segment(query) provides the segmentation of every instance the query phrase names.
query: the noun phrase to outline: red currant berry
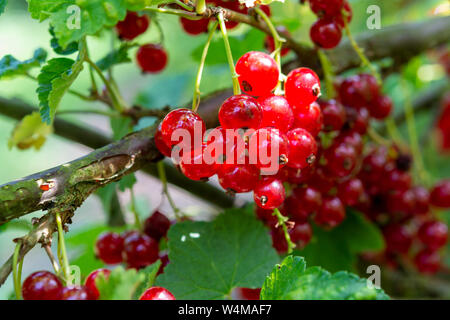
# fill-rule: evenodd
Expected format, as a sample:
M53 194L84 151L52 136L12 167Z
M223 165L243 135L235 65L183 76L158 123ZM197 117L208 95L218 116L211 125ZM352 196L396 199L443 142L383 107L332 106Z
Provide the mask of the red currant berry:
M322 16L326 16L331 17L339 15L344 5L344 0L310 0L310 7L313 12L317 15Z
M312 237L313 232L311 226L308 222L304 222L306 223L296 223L294 227L288 231L292 242L296 244L299 249L304 248L310 241Z
M175 298L171 292L164 288L160 287L151 287L145 291L139 299L140 300L175 300Z
M258 101L262 111L262 121L260 125L262 127L273 127L278 129L283 132L287 132L290 128L294 121L294 117L293 112L287 100L282 96L272 95L267 96L259 98Z
M287 133L287 138L289 143L289 147L288 156L289 161L287 165L294 168L302 169L307 167L311 165L315 162L318 148L316 142L314 138L309 132L301 128L297 128L292 130Z
M141 268L150 265L158 259L159 246L157 242L151 238L146 235L134 234L126 238L124 244L124 261L132 268Z
M80 286L74 286L72 287L65 287L62 289L62 293L61 300L93 300L91 296L90 291L86 288L88 287Z
M171 224L170 220L163 214L158 211L154 211L152 215L145 220L144 225L144 233L153 239L158 240L166 236Z
M357 154L359 155L363 152L364 144L361 135L355 131L342 131L336 138L334 142L334 143L339 144L346 144L354 148Z
M414 213L419 215L428 213L429 209L429 205L430 195L427 189L423 187L419 186L412 188L412 192L414 193L415 198L415 202Z
M444 180L435 185L431 192L430 197L430 203L434 206L442 208L450 208L450 179L446 180Z
M155 132L154 138L155 144L157 148L163 155L167 157L171 157L171 149L165 142L162 135L161 128L161 122L158 126L157 130Z
M369 111L371 116L376 119L380 120L384 119L389 116L393 108L392 101L388 96L382 95L373 100L372 103L368 104Z
M287 137L277 129L268 127L258 129L251 137L249 143L249 154L250 162L255 164L259 169L267 169L267 174L276 174L280 167L284 166L288 161L287 152L288 154L288 146Z
M366 134L367 130L369 126L370 116L368 109L363 107L357 110L354 109L349 107L345 107L346 113L347 122L346 126L347 126L354 131L362 135Z
M353 171L357 165L358 155L354 147L348 144L344 143L339 143L341 144L336 144L331 147L327 149L324 155L327 162L326 170L335 177L343 178L349 176Z
M439 270L441 266L441 258L438 251L432 251L428 249L423 249L423 250L417 253L414 259L414 263L419 271L422 273L433 274L439 271Z
M276 179L265 178L259 181L254 190L254 200L257 205L263 209L272 210L279 207L284 202L285 198L285 189L282 182Z
M333 228L340 224L345 218L346 214L344 205L338 197L327 196L323 200L322 205L320 209L314 217L314 221L319 225L330 228Z
M103 268L95 270L89 274L85 281L85 285L89 292L92 299L95 300L99 299L100 295L100 294L97 287L96 282L97 277L101 274L106 278L108 278L111 272L110 270Z
M122 40L132 40L146 31L149 25L149 19L147 15L138 16L138 13L129 11L123 21L119 21L115 27L119 37Z
M329 192L335 185L335 179L332 178L327 172L323 166L321 166L316 168L313 175L312 176L308 181L309 185L324 194Z
M39 271L33 273L27 277L22 286L22 295L24 300L61 300L62 291L63 287L61 282L58 277L50 272L46 271Z
M256 186L258 182L259 178L259 169L255 165L251 164L223 164L220 169L218 173L218 179L221 186L226 190L236 193L240 193L249 192L253 190Z
M253 96L257 96L268 95L277 85L279 77L279 72L277 64L274 59L265 53L256 51L250 51L243 55L236 63L236 72L239 76L239 81L241 88L244 92Z
M316 102L314 102L306 108L296 108L294 114L294 126L298 128L302 128L308 131L312 136L316 137L322 129L323 125L323 117L322 110Z
M245 95L235 95L225 100L220 108L219 113L219 120L222 127L226 129L241 129L239 128L247 129L251 128L258 129L262 120L262 111L257 101L252 97Z
M283 206L283 213L291 217L295 222L302 223L306 222L309 216L317 212L321 208L322 202L322 194L317 190L311 187L307 187L303 188L295 188L292 192L291 196L287 198Z
M419 229L418 233L418 237L422 243L426 245L429 249L435 250L440 248L446 244L448 236L448 228L446 224L442 222L438 221L428 221L423 223Z
M380 89L377 80L373 76L366 74L362 74L360 75L355 75L345 79L339 86L339 94L340 100L344 105L355 108L367 107L372 101L380 95Z
M389 171L386 183L388 188L401 191L410 189L412 182L412 180L411 175L407 172L396 169L392 169L394 170Z
M247 288L237 288L237 294L239 298L239 300L260 300L260 295L261 289L259 288L255 289Z
M160 266L157 275L164 273L164 271L165 267L169 264L170 260L169 259L168 254L162 254L164 255L160 256L161 265Z
M308 182L314 172L314 168L315 167L311 166L301 169L294 168L287 166L286 166L282 168L281 169L279 173L280 177L281 180L286 181L292 184L302 184Z
M342 37L342 32L340 26L334 21L330 19L318 19L312 26L310 30L310 36L315 45L322 48L326 49L330 49L336 47L339 43Z
M205 19L193 20L182 17L181 16L180 21L183 29L187 34L194 35L199 35L199 34L208 32L208 29L209 19Z
M343 28L345 27L345 24L350 24L353 14L352 9L348 1L345 1L342 9L341 14L336 15L333 19L334 19L339 26Z
M331 131L336 131L340 130L343 126L346 120L346 112L344 107L338 101L334 100L329 100L327 101L323 100L319 100L319 104L322 109L324 120L324 131L330 132Z
M320 88L320 82L319 78L315 72L310 69L306 68L298 68L291 71L288 75L286 79L285 86L285 94L287 99L291 105L300 106L307 106L317 100L321 93Z
M139 66L144 73L157 73L162 71L166 66L168 58L167 53L161 45L157 44L145 44L140 47L137 52L136 58Z
M218 169L218 166L214 155L208 153L206 149L206 145L204 145L200 148L194 149L188 153L184 153L179 164L181 172L187 177L192 180L206 180L217 173Z
M402 191L396 190L388 194L387 201L387 208L390 213L399 213L407 216L413 213L415 205L415 200L414 193L410 190L406 190Z
M272 228L276 228L275 227L278 222L278 221L277 217L273 215L273 210L269 210L263 209L258 206L257 205L255 210L257 218L263 222L266 225Z
M288 245L283 231L282 228L273 228L271 231L272 244L273 248L275 248L279 254L283 254L287 252L288 248Z
M200 136L200 141L202 141L203 135L206 129L204 122L198 114L188 109L176 109L166 115L161 124L161 131L163 139L167 146L173 146L183 142L178 146L186 150L191 150L194 145L194 139ZM188 142L184 141L182 133L187 133L189 136ZM180 135L176 136L178 132Z
M122 253L124 240L118 233L107 232L100 235L97 240L95 250L96 248L96 254L104 263L109 264L117 264L122 262Z
M384 238L385 236L386 245L388 252L397 253L401 253L406 254L409 250L411 246L412 242L412 236L410 232L405 225L398 224L392 224L387 227L383 230Z
M338 191L337 195L345 205L350 206L354 206L360 202L360 198L364 195L364 188L363 184L361 180L357 178L353 178L342 183L338 185Z

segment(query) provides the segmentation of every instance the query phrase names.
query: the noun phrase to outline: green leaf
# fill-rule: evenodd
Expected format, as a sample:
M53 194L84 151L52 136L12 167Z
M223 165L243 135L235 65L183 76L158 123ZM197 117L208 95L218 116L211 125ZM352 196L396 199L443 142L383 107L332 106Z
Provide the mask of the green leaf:
M355 271L355 263L357 255L364 252L374 252L384 250L384 239L379 229L361 214L353 210L347 210L347 216L343 223L337 227L329 231L313 226L313 238L309 244L301 251L295 250L294 254L304 256L310 265L321 266L330 271L335 272L340 270Z
M0 0L0 16L3 12L4 13L7 3L7 0Z
M62 55L69 55L77 51L79 46L78 42L73 42L67 45L67 48L63 49L59 44L57 39L55 36L53 28L50 28L49 31L52 37L50 43L50 44L55 53Z
M104 57L98 61L96 63L98 67L102 70L106 70L115 65L123 63L130 62L131 60L128 55L128 50L133 47L127 43L123 43L118 50L115 50L109 53Z
M118 186L119 190L123 192L124 191L127 189L131 189L133 186L137 181L136 177L134 173L133 173L123 177L118 183Z
M134 296L135 300L138 300L145 290L153 286L154 283L159 269L161 265L161 260L157 260L157 261L149 266L143 269L139 270L139 273L144 274L144 279L145 279L139 286L136 290Z
M134 269L128 269L126 270L122 267L118 267L112 270L107 280L102 273L96 280L96 284L98 289L100 293L100 300L132 300L139 286L145 279L145 273L141 272L138 272Z
M234 58L237 59L245 53L249 51L262 49L265 34L257 29L253 29L243 35L229 36L230 47L232 48L232 53ZM206 65L227 64L227 59L224 53L225 49L222 37L216 37L212 40L205 63ZM191 54L193 59L200 62L204 44L201 44L193 50Z
M21 149L27 149L33 147L38 151L46 141L47 136L53 132L53 128L52 126L42 122L40 116L39 112L34 112L30 114L25 116L15 127L8 142L8 146L10 149L14 147Z
M40 48L34 51L33 57L27 60L21 61L17 60L17 59L10 55L4 56L0 61L0 79L11 78L15 76L22 76L27 74L29 70L35 67L39 67L43 63L46 61L47 53L44 49Z
M287 256L280 265L275 266L272 272L266 279L261 291L261 300L385 300L390 298L382 290L368 285L366 279L360 278L354 274L343 271L332 274L325 270L319 267L312 267L306 268L305 260L301 257Z
M278 257L271 245L271 241L267 231L260 221L256 220L251 210L237 209L230 209L221 214L214 220L210 222L196 222L188 221L176 224L169 229L168 238L169 258L170 262L165 269L163 274L157 278L156 284L165 287L174 294L177 299L225 299L229 297L233 288L238 287L259 288L275 263L278 261Z
M41 70L41 72L38 77L38 86L37 91L40 103L40 112L42 120L50 124L53 120L57 108L63 96L75 80L83 68L83 63L85 56L85 48L81 49L78 57L76 61L66 58L56 58L49 60L45 66Z

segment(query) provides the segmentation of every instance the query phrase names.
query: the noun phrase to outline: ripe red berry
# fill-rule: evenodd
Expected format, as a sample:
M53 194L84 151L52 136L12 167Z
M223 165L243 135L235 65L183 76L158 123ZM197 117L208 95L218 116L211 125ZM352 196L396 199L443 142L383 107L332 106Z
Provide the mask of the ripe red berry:
M93 300L97 300L100 296L100 294L96 285L96 278L100 275L98 274L103 274L105 278L108 278L111 272L110 270L103 268L95 270L89 274L85 281L85 287L87 288L90 293L90 295Z
M215 156L208 153L206 145L204 145L199 148L194 149L190 152L184 153L179 164L181 172L187 177L192 180L206 180L217 173L218 169L218 166L216 162Z
M422 243L426 245L429 249L435 250L440 248L446 244L448 236L448 228L446 224L442 222L438 221L425 221L421 226L418 231L418 237Z
M330 132L331 131L337 131L341 129L346 121L346 112L344 107L337 101L332 99L327 101L323 100L319 100L319 104L322 109L324 121L324 131Z
M393 170L388 171L388 175L386 181L386 185L389 189L402 191L410 189L412 182L412 178L409 172L402 171L397 169L393 169Z
M342 33L341 28L334 20L328 19L318 19L312 26L310 30L310 36L312 41L319 47L326 49L330 49L336 47L339 43L342 37Z
M348 1L344 1L344 4L341 13L333 17L333 18L340 27L344 28L345 25L344 20L345 19L346 24L350 24L353 14L352 9Z
M294 112L294 126L298 128L302 128L308 131L312 136L316 137L323 128L323 116L322 111L319 105L314 101L312 104L305 108L296 108Z
M157 273L157 275L164 273L164 270L165 268L170 262L169 258L167 253L160 255L160 258L161 264Z
M366 133L369 126L370 116L368 109L363 107L357 110L353 108L347 107L345 108L347 121L345 126L358 133L361 135L367 134Z
M406 226L399 224L391 224L384 229L383 232L385 238L386 244L386 248L389 252L396 253L402 253L404 254L408 252L411 246L412 242L412 237L411 233Z
M307 167L314 163L316 159L317 150L318 150L317 144L313 136L309 132L304 129L300 128L296 128L288 132L287 136L289 144L288 157L289 160L287 165L294 168L302 169Z
M167 216L158 211L154 211L151 216L146 219L144 223L144 233L153 239L158 240L166 236L169 229L171 225L171 223Z
M33 273L27 277L22 286L22 295L24 300L61 300L62 291L63 287L61 282L58 277L50 272L46 271L39 271Z
M395 190L397 191L390 192L387 197L387 208L390 214L400 213L403 216L408 216L413 213L415 205L415 198L414 193L410 190Z
M237 293L239 301L240 300L260 300L260 295L261 289L259 288L255 289L247 288L237 288Z
M71 287L65 287L62 289L62 293L61 300L93 300L91 296L90 292L88 288L84 286L75 286Z
M380 120L384 119L389 116L393 108L392 101L388 96L382 95L373 100L368 106L370 114L373 118Z
M307 221L309 216L317 212L321 208L322 202L322 194L317 190L313 188L308 186L309 187L300 187L293 189L292 194L288 197L284 203L282 212L286 215L290 216L294 221L299 223L303 223Z
M231 9L229 10L235 11L239 13L246 14L248 10L246 6L241 4L239 1L231 1L213 0L215 1L210 1L212 2L218 7L222 7L226 9ZM239 23L235 21L229 20L225 21L225 23L226 29L232 29L239 25Z
M257 218L263 222L266 225L272 228L276 228L275 227L278 222L278 218L277 217L273 215L273 210L269 210L263 209L258 206L257 205L255 210Z
M346 214L344 205L338 197L327 196L323 200L322 205L320 209L314 217L314 221L319 225L324 226L329 228L333 228L339 225L345 218Z
M249 155L250 163L254 163L259 169L266 169L265 174L276 174L280 167L284 166L288 161L288 144L286 135L282 133L277 129L269 127L257 129L249 140Z
M284 166L286 167L281 168L279 174L281 180L286 181L287 181L292 184L301 184L305 183L310 179L313 174L314 170L314 167L312 166L307 167L303 169L293 168L288 166Z
M198 114L188 109L176 109L166 115L161 124L161 131L163 139L167 146L173 146L183 142L178 146L186 150L192 150L194 143L194 139L199 137L202 142L204 132L206 130L204 122ZM182 135L184 133L189 136L186 142Z
M240 57L236 64L236 72L239 76L239 81L241 88L244 92L253 96L257 96L268 95L277 85L279 77L279 72L277 64L274 59L265 53L256 51L250 51Z
M339 144L346 144L354 148L357 154L361 156L364 146L364 144L361 135L355 131L341 131L341 133L335 138L334 143Z
M427 189L423 187L419 186L412 188L412 192L414 193L415 198L415 202L414 213L419 215L428 213L429 209L429 205L430 195Z
M120 234L109 232L105 232L98 237L95 248L96 254L104 263L109 264L117 264L122 262L122 252L123 248L124 240Z
M311 226L308 222L304 222L306 223L296 223L294 227L288 231L292 242L296 244L299 249L304 248L310 241L312 237L313 232Z
M340 100L344 105L355 108L367 107L372 101L380 95L380 89L377 81L372 75L366 74L362 74L349 77L342 81L339 87L339 94Z
M260 125L262 127L273 127L278 129L283 132L287 132L290 128L294 121L294 117L292 109L289 104L287 100L282 96L272 95L267 96L259 98L258 101L262 111L262 121Z
M307 106L316 101L320 94L320 81L316 73L310 69L306 68L298 68L291 71L288 75L285 84L285 95L290 104L300 107L301 106Z
M357 178L353 178L342 183L338 185L338 191L337 195L345 205L349 206L353 206L359 203L361 198L364 193L364 188L363 184L361 180Z
M167 157L171 157L171 149L165 142L162 135L161 128L161 123L159 124L154 136L155 145L160 152L165 156Z
M341 11L344 5L344 0L309 0L311 10L317 15L330 17L337 16Z
M223 164L220 169L218 173L218 177L220 185L226 190L237 193L240 193L252 191L255 188L259 178L259 169L255 165L251 164Z
M430 203L434 206L442 208L450 208L450 179L446 179L448 180L443 180L436 184L432 190L430 196Z
M428 249L423 249L423 250L417 253L414 259L414 262L418 270L423 273L432 274L436 273L440 269L441 265L441 258L438 251L432 251Z
M263 209L272 210L279 207L284 202L285 198L285 189L282 182L280 180L268 178L266 178L259 181L254 190L254 200L257 205Z
M324 194L329 192L335 185L335 181L323 166L318 166L320 167L315 168L314 173L310 179L308 180L309 186L310 186L316 189Z
M241 129L239 128L247 129L251 128L258 129L262 120L262 111L256 99L243 94L241 95L235 95L225 100L219 111L219 120L222 127L226 129Z
M149 25L149 19L147 15L143 15L139 16L138 13L129 11L123 21L119 21L116 26L116 30L120 39L123 40L132 40L146 31Z
M139 66L144 73L157 73L162 71L166 66L168 58L167 52L165 50L160 44L146 44L139 47L136 57Z
M342 178L350 175L356 167L358 158L357 153L354 147L346 143L342 143L338 144L335 144L330 147L326 151L324 155L327 162L326 170L334 177Z
M209 19L205 19L193 20L182 17L181 16L180 20L183 30L188 34L193 35L197 35L199 34L208 32L208 29Z
M140 300L175 300L175 298L171 292L164 288L160 287L151 287L144 292L139 299Z
M158 258L159 247L158 242L151 238L146 235L140 234L134 234L127 237L124 242L124 261L129 267L134 268L141 268L149 265L156 261Z
M288 245L282 228L272 228L271 232L272 244L273 248L275 248L279 254L285 254L288 249Z

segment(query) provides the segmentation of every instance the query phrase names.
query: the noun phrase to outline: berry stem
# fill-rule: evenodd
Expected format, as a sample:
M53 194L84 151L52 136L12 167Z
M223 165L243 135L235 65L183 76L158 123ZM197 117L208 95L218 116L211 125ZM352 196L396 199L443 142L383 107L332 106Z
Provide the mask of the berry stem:
M122 116L120 113L113 111L91 110L93 109L80 109L78 110L58 110L57 113L58 115L69 114L75 114L79 113L86 114L94 114L106 116L113 118L121 117Z
M135 225L136 229L141 230L142 230L142 225L136 207L135 195L133 189L134 188L130 188L131 207L132 208L130 208L134 216L135 221Z
M349 40L352 46L359 57L363 65L367 67L375 78L376 78L378 83L381 84L382 82L381 77L377 70L374 66L365 55L362 48L358 45L356 41L352 35L347 22L345 18L343 19L344 23L344 29Z
M174 212L176 218L178 221L181 217L179 208L176 205L171 196L168 189L168 185L163 160L162 160L157 163L157 169L160 180L161 181L163 186L163 190L162 190Z
M23 258L21 261L18 268L18 259L21 247L22 247L22 242L18 241L17 245L16 245L13 257L13 277L14 287L16 298L17 300L21 300L21 278L22 264Z
M196 5L196 12L199 14L203 14L205 12L206 8L206 1L204 0L197 0Z
M197 20L202 19L202 16L197 14L193 12L188 12L181 10L167 8L151 7L146 7L145 10L153 12L175 15L189 19L193 20Z
M284 233L285 239L287 243L288 247L288 254L292 253L292 252L296 245L293 243L288 232L288 227L287 229L286 223L288 220L288 218L282 215L280 211L276 208L273 213L273 215L277 217L278 221L278 225L282 227Z
M367 130L367 133L370 138L375 142L381 145L389 146L390 144L389 140L386 139L377 132L372 128L369 127Z
M164 34L160 21L155 17L152 21L156 26L158 30L159 36L159 43L162 44L164 43Z
M327 97L328 99L332 99L336 97L336 91L334 85L334 78L335 76L329 59L325 52L321 49L318 49L317 51L319 59L321 63L324 74L326 85Z
M203 50L199 66L196 78L192 104L192 109L195 113L196 112L200 103L200 96L201 94L200 89L200 85L205 62L210 44L215 31L219 25L219 21L215 22L210 31L207 40L203 49Z
M59 275L61 271L57 262L55 258L51 249L50 245L46 244L48 245L44 245L44 249L46 252L51 262L53 268L56 274Z
M68 277L70 273L69 263L68 260L66 248L64 238L64 233L61 216L59 212L60 211L56 211L55 216L57 225L58 233L58 249L60 253L60 255L62 259L62 268L65 280L68 281Z
M228 38L227 31L225 24L223 15L223 11L221 10L218 14L217 16L222 34L224 42L226 54L230 69L233 85L233 91L234 95L238 95L241 94L240 86L239 85L238 76L235 70L235 67L232 55L231 49Z
M396 125L395 126L395 122L392 117L393 116L390 116L385 119L385 121L386 127L388 132L392 139L396 144L402 144L402 139L398 129Z
M191 6L187 4L186 4L182 1L178 0L174 0L174 4L175 3L185 9L189 11L194 11L194 8Z
M405 111L405 115L407 126L411 150L413 154L414 160L414 165L418 174L419 179L423 182L428 182L428 174L425 169L422 156L419 145L416 125L415 121L414 112L411 101L409 92L405 92L407 91L405 80L403 78L402 83L405 99L404 105Z

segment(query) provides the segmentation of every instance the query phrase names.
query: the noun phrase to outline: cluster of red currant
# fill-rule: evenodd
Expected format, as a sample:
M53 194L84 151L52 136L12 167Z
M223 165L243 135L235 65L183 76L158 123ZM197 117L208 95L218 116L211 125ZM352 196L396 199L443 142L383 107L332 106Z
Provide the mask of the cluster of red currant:
M136 58L139 66L144 73L154 73L161 72L166 67L168 58L167 53L161 44L155 43L149 43L140 46L137 52ZM124 20L117 23L116 28L117 33L120 39L124 41L130 41L142 34L148 29L150 22L149 18L146 14L140 15L135 12L128 12Z
M308 0L311 9L319 18L312 26L310 30L310 36L312 41L319 47L326 49L330 49L336 47L339 43L342 37L342 29L352 20L352 10L348 0Z
M110 273L110 270L106 269L99 269L92 272L87 278L84 286L70 286L64 287L60 279L53 273L46 271L41 271L35 272L28 276L24 282L22 288L22 295L24 300L97 300L99 297L99 292L96 285L95 279L101 274L107 277ZM161 287L152 287L148 289L141 295L140 300L175 300L174 296L166 289Z

